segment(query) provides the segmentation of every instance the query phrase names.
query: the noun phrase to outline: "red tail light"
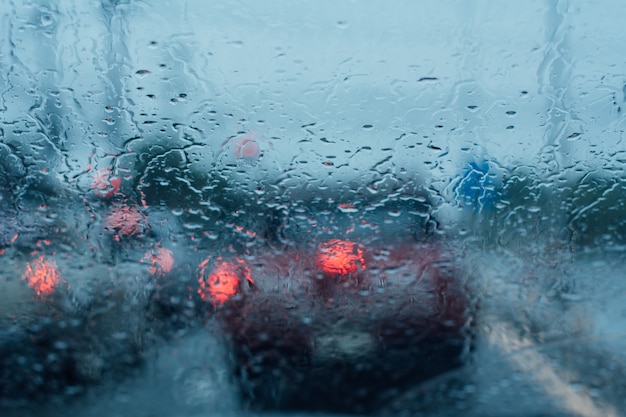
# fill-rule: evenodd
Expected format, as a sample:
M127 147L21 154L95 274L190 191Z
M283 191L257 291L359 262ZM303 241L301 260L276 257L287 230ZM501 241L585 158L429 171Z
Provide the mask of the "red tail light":
M99 170L95 173L91 184L91 188L98 197L105 199L112 197L116 193L117 193L121 185L121 177L111 177L111 170L107 168Z
M360 245L347 240L332 239L319 245L316 260L316 264L324 273L329 275L343 277L356 272L360 269L367 269L363 255L363 251Z
M55 261L45 259L43 255L42 255L31 263L27 265L26 270L22 277L37 294L39 296L52 294L55 290L60 278Z
M230 299L238 293L244 280L251 284L255 284L250 275L250 271L243 260L237 260L236 263L224 262L219 257L212 270L209 267L209 259L203 261L198 267L200 275L199 281L200 287L198 291L203 301L211 301L215 305L224 303Z
M144 214L135 206L116 206L108 212L104 219L104 228L109 231L115 233L115 240L120 241L121 239L142 234L147 226Z
M254 133L248 133L236 139L235 144L235 157L239 159L247 159L251 160L258 159L260 154L260 150L258 142L256 141Z
M172 251L166 248L158 247L147 251L141 261L151 265L148 269L151 274L159 277L164 274L168 273L172 270L174 262L174 257Z

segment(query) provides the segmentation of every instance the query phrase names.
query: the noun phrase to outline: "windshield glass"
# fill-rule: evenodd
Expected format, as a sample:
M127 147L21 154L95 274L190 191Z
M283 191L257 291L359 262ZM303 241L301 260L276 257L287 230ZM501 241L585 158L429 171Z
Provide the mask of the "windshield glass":
M580 1L468 2L287 1L149 2L136 0L42 1L12 0L0 7L0 346L0 411L2 415L167 416L268 413L470 416L620 416L626 408L626 360L624 263L626 238L626 147L624 143L626 87L625 3Z

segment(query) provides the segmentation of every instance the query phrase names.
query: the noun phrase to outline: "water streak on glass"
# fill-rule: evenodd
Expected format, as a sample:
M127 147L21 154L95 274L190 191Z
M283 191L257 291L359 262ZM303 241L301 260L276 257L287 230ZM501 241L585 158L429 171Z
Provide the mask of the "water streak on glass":
M350 0L325 4L305 1L146 2L137 0L38 1L5 0L0 7L0 288L0 415L164 416L312 414L324 415L621 416L626 408L626 346L623 271L626 243L626 115L625 5L618 1L534 0L507 4Z

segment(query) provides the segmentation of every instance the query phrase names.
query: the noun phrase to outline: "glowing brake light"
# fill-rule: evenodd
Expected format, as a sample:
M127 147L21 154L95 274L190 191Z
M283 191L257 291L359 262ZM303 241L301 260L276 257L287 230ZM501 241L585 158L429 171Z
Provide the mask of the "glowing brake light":
M121 177L111 177L111 170L107 168L99 170L95 173L91 183L91 187L95 194L100 198L107 199L111 197L116 193L117 193L121 185Z
M60 279L60 276L57 270L57 266L54 261L45 259L43 255L42 255L31 263L27 265L26 270L22 277L34 291L35 290L38 296L52 294L57 286Z
M218 303L223 304L237 294L244 279L251 284L255 284L250 275L250 271L243 260L239 260L235 263L221 261L220 257L212 270L209 270L209 263L208 259L202 262L199 266L200 277L199 280L200 287L198 291L203 301L212 301L215 305Z
M141 261L151 265L148 269L151 274L160 277L161 275L169 273L172 269L174 264L174 256L171 250L162 247L158 247L147 251Z
M119 241L123 238L140 235L146 227L146 219L144 214L135 206L116 206L110 210L104 218L104 229L114 233L115 240Z
M325 273L329 275L344 277L345 276L357 272L359 268L366 269L366 267L361 246L353 242L346 240L333 239L319 245L316 260L317 266Z
M254 133L248 133L236 139L235 144L235 157L239 159L246 159L251 160L258 159L260 155L260 150L258 142L256 141Z

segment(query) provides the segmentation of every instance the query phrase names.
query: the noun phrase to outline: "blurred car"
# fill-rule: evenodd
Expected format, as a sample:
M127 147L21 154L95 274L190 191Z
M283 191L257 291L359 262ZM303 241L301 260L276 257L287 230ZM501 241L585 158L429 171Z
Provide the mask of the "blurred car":
M160 189L145 187L141 197L145 204L134 203L117 180L96 172L91 194L85 199L70 192L47 200L46 213L54 218L51 229L36 216L27 229L18 217L6 220L2 260L16 265L6 295L10 300L0 347L1 404L15 408L42 401L65 401L83 396L97 386L129 378L144 367L151 351L184 336L185 332L216 320L223 333L242 406L254 410L294 410L372 413L389 403L397 392L463 365L471 349L472 300L456 259L462 254L434 232L436 227L426 195L409 186L383 198L361 198L349 203L317 196L267 211L267 215L227 209L230 200L247 207L261 206L224 187L220 203L224 214L219 221L219 240L213 237L212 217L197 217L202 227L188 239L172 239L190 218L162 209L166 196L149 193Z
M471 299L455 265L455 253L440 243L423 243L402 239L382 245L367 245L344 239L330 239L315 245L304 245L284 250L263 250L249 257L232 257L229 262L223 257L202 264L199 290L204 300L213 303L216 317L229 337L236 363L235 368L245 403L255 409L372 413L384 406L399 392L426 380L461 366L467 358L470 350Z

